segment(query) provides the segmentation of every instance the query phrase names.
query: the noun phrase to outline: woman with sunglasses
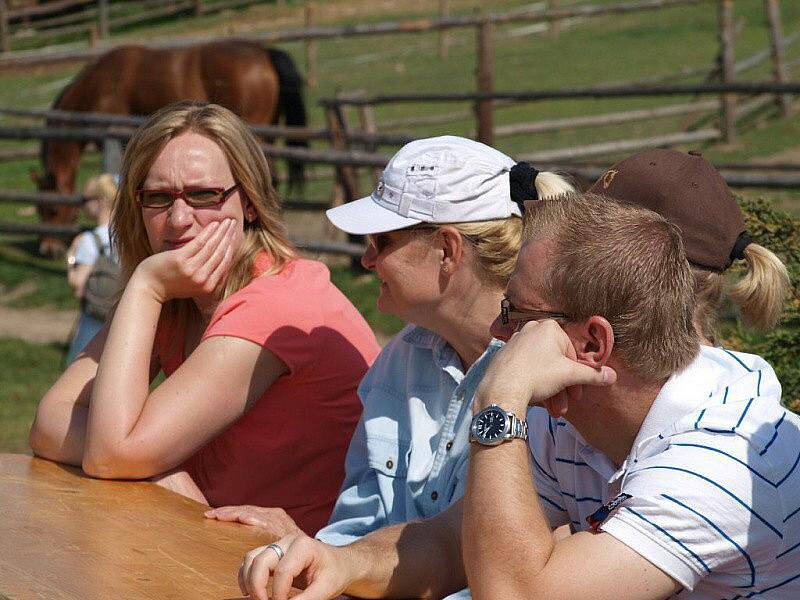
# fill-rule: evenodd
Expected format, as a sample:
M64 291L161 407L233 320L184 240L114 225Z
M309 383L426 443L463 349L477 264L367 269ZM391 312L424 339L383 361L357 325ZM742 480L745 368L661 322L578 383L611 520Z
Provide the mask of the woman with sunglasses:
M82 467L89 476L120 479L157 478L162 484L211 505L252 504L279 508L284 531L299 528L313 535L327 520L343 477L344 453L361 411L355 388L379 350L371 331L351 303L331 284L327 269L318 262L298 258L287 237L265 156L244 123L230 111L215 105L179 103L158 111L132 138L125 153L111 227L126 285L111 320L41 400L29 438L36 455ZM160 370L167 378L153 390L149 388Z
M471 408L465 401L483 373L471 368L491 342L490 325L498 315L506 284L514 268L521 241L523 202L570 192L574 188L557 174L539 172L527 163L516 163L503 153L477 142L451 135L409 142L390 160L372 196L327 211L332 224L349 233L367 235L368 246L361 262L381 280L378 308L409 323L386 345L358 389L364 410L347 455L345 482L328 525L317 534L318 539L336 547L359 541L350 554L364 579L348 579L349 569L344 565L324 572L335 573L337 592L366 597L390 596L396 549L381 536L398 532L390 526L440 515L452 525L452 539L459 538L459 508L453 505L463 493ZM246 556L240 574L244 592L262 598L270 571L296 541L307 538L290 534L273 545L254 550ZM429 592L434 598L453 591L454 582L463 580L463 574L442 570L438 589ZM437 550L414 558L431 566L446 562ZM257 520L258 509L250 509L237 517L245 522ZM414 527L426 527L425 521L409 527L400 538L414 538ZM316 544L322 554L330 546Z

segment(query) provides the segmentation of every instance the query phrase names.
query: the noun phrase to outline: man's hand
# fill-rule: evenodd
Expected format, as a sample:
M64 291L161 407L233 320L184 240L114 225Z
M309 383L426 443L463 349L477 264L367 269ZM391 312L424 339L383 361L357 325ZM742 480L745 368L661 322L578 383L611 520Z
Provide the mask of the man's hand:
M561 416L566 412L572 386L587 385L610 385L616 381L616 371L606 366L596 369L578 362L571 340L560 326L553 320L529 322L509 339L505 346L497 352L478 389L474 407L476 411L494 403L520 414L524 411L527 405L544 405L554 417Z
M298 585L306 587L303 592L293 597L294 600L324 600L336 597L343 593L347 585L354 579L347 556L348 552L346 547L339 548L322 543L301 533L282 538L276 543L284 552L282 559L276 550L267 546L260 547L248 552L245 556L239 572L239 583L242 593L258 600L287 600L294 581L299 578ZM268 595L267 590L271 579L272 595Z
M281 508L274 508L245 505L239 506L228 506L211 509L203 514L206 518L232 522L237 522L258 527L264 530L268 537L274 539L282 538L291 534L299 534L300 530L292 518Z

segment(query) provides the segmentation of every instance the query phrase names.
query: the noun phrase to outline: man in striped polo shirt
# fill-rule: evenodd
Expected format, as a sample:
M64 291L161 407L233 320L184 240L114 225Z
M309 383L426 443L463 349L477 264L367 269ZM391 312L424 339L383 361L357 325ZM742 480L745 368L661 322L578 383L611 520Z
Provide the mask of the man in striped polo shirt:
M475 397L468 484L464 502L462 551L470 588L476 598L707 599L800 599L800 420L780 406L780 386L771 367L759 357L701 345L692 324L694 303L692 279L677 229L655 213L592 195L580 195L536 204L526 216L525 242L494 334L508 343L497 352Z

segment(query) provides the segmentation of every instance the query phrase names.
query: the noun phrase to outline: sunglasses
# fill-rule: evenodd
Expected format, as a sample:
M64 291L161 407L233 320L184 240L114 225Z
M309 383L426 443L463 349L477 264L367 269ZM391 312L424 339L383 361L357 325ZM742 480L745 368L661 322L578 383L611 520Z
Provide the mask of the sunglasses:
M512 321L516 322L518 327L527 322L551 319L560 322L568 321L569 317L565 314L560 312L544 310L524 310L515 308L507 298L503 298L500 303L501 307L500 317L502 325L507 325Z
M136 199L142 207L153 208L164 208L169 207L179 198L183 198L186 203L195 208L210 207L224 203L230 195L239 188L239 184L235 184L227 189L215 187L195 188L189 188L181 190L147 189L141 189L136 191Z

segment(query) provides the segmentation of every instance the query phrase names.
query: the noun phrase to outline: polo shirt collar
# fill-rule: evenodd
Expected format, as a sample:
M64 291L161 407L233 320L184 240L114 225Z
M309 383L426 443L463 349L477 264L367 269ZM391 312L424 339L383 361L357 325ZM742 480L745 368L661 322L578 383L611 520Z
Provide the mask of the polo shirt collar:
M680 372L672 375L662 387L650 408L634 441L629 458L638 459L645 446L652 442L665 439L662 434L687 415L696 411L708 398L698 398L698 390L707 389L709 384L709 369L703 358L701 350L692 362Z

